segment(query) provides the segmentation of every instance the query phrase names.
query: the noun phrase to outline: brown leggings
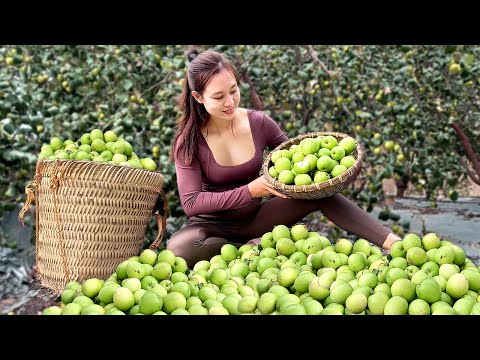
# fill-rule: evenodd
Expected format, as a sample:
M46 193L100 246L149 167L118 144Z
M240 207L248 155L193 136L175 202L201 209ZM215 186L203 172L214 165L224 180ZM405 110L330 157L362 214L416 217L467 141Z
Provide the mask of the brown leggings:
M341 228L381 247L386 238L391 232L353 202L340 194L336 194L330 197L314 200L286 199L275 197L260 204L258 210L253 218L249 220L242 219L237 222L223 223L216 221L192 222L187 226L173 234L167 243L167 248L172 250L176 255L184 258L191 269L196 262L203 260L208 260L215 255L220 253L221 247L225 244L230 243L238 247L252 239L260 238L263 234L272 230L274 226L281 224L291 227L300 221L310 213L320 210L330 220Z

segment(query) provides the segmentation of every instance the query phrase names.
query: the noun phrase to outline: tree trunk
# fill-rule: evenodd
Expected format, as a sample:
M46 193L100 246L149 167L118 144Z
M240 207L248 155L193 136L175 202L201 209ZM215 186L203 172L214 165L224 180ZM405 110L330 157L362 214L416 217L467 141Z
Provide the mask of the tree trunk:
M242 71L241 75L243 80L250 85L250 98L254 105L257 110L263 110L263 105L257 93L253 84L246 71Z
M480 162L477 156L474 152L469 139L457 123L452 123L451 125L454 130L459 138L468 158L472 164L474 170L467 169L469 177L477 184L480 185Z

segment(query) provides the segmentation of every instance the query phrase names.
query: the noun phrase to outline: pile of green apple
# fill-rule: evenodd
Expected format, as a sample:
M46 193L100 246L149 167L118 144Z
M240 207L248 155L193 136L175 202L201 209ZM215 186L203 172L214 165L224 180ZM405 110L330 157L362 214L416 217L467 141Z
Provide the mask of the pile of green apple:
M37 160L47 159L52 160L58 159L63 160L77 160L101 162L118 165L144 169L152 171L156 171L157 165L153 159L145 157L140 159L134 151L131 144L118 136L112 131L103 132L99 129L93 129L91 132L83 134L78 141L68 140L63 141L58 137L52 137L49 144L46 144L41 147L41 151Z
M480 315L480 270L460 247L440 238L436 233L428 233L421 237L414 233L409 233L400 241L394 243L389 253L384 254L380 248L363 239L352 241L343 237L334 243L317 232L309 231L303 223L290 227L278 225L262 236L258 245L246 244L238 248L231 244L225 244L217 255L208 260L198 261L190 270L185 260L167 249L158 252L148 249L120 263L113 274L105 280L90 277L81 284L75 281L69 282L61 294L61 305L44 308L43 314L70 315L209 315L267 314L290 315L476 315Z
M272 152L271 159L271 165L268 170L271 177L286 185L309 185L323 182L340 175L356 163L356 158L351 154L356 148L356 140L351 137L345 137L339 141L334 136L328 135L323 136L303 138L299 144L292 144L288 149L276 150Z

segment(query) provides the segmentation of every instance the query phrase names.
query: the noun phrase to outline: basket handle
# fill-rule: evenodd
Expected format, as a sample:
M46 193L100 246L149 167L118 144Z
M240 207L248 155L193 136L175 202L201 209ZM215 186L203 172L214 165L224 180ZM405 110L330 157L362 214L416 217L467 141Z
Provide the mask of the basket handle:
M41 176L44 166L44 162L40 160L37 164L36 169L34 180L28 183L25 188L26 198L24 205L20 211L18 217L20 222L24 225L24 221L23 220L26 213L29 209L31 204L36 202L37 192L39 187L41 183L42 175Z
M165 194L163 190L160 190L160 193L153 210L153 214L155 217L157 222L158 230L157 238L155 239L149 247L150 249L155 250L161 242L166 232L166 220L168 212L168 202ZM161 211L163 215L159 215Z

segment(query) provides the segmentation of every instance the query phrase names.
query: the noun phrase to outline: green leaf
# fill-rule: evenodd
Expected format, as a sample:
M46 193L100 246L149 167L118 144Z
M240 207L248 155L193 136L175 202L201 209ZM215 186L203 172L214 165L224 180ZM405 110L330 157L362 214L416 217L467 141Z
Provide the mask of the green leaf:
M129 96L128 98L128 94L124 93L119 93L115 94L115 99L120 103L124 103L128 102Z
M12 161L19 160L19 161L24 160L28 161L28 163L33 164L35 164L37 160L36 156L30 153L26 153L21 151L16 150L12 150L10 151L6 151L3 156L4 159L8 161Z
M299 82L300 81L290 78L288 80L288 84L291 86L297 86Z
M474 55L470 54L465 54L463 58L463 61L466 66L470 66L473 63L474 59Z
M132 81L128 79L125 79L121 81L121 84L124 89L128 91L133 86L133 82Z
M361 119L366 119L374 117L368 112L361 111L358 115Z

